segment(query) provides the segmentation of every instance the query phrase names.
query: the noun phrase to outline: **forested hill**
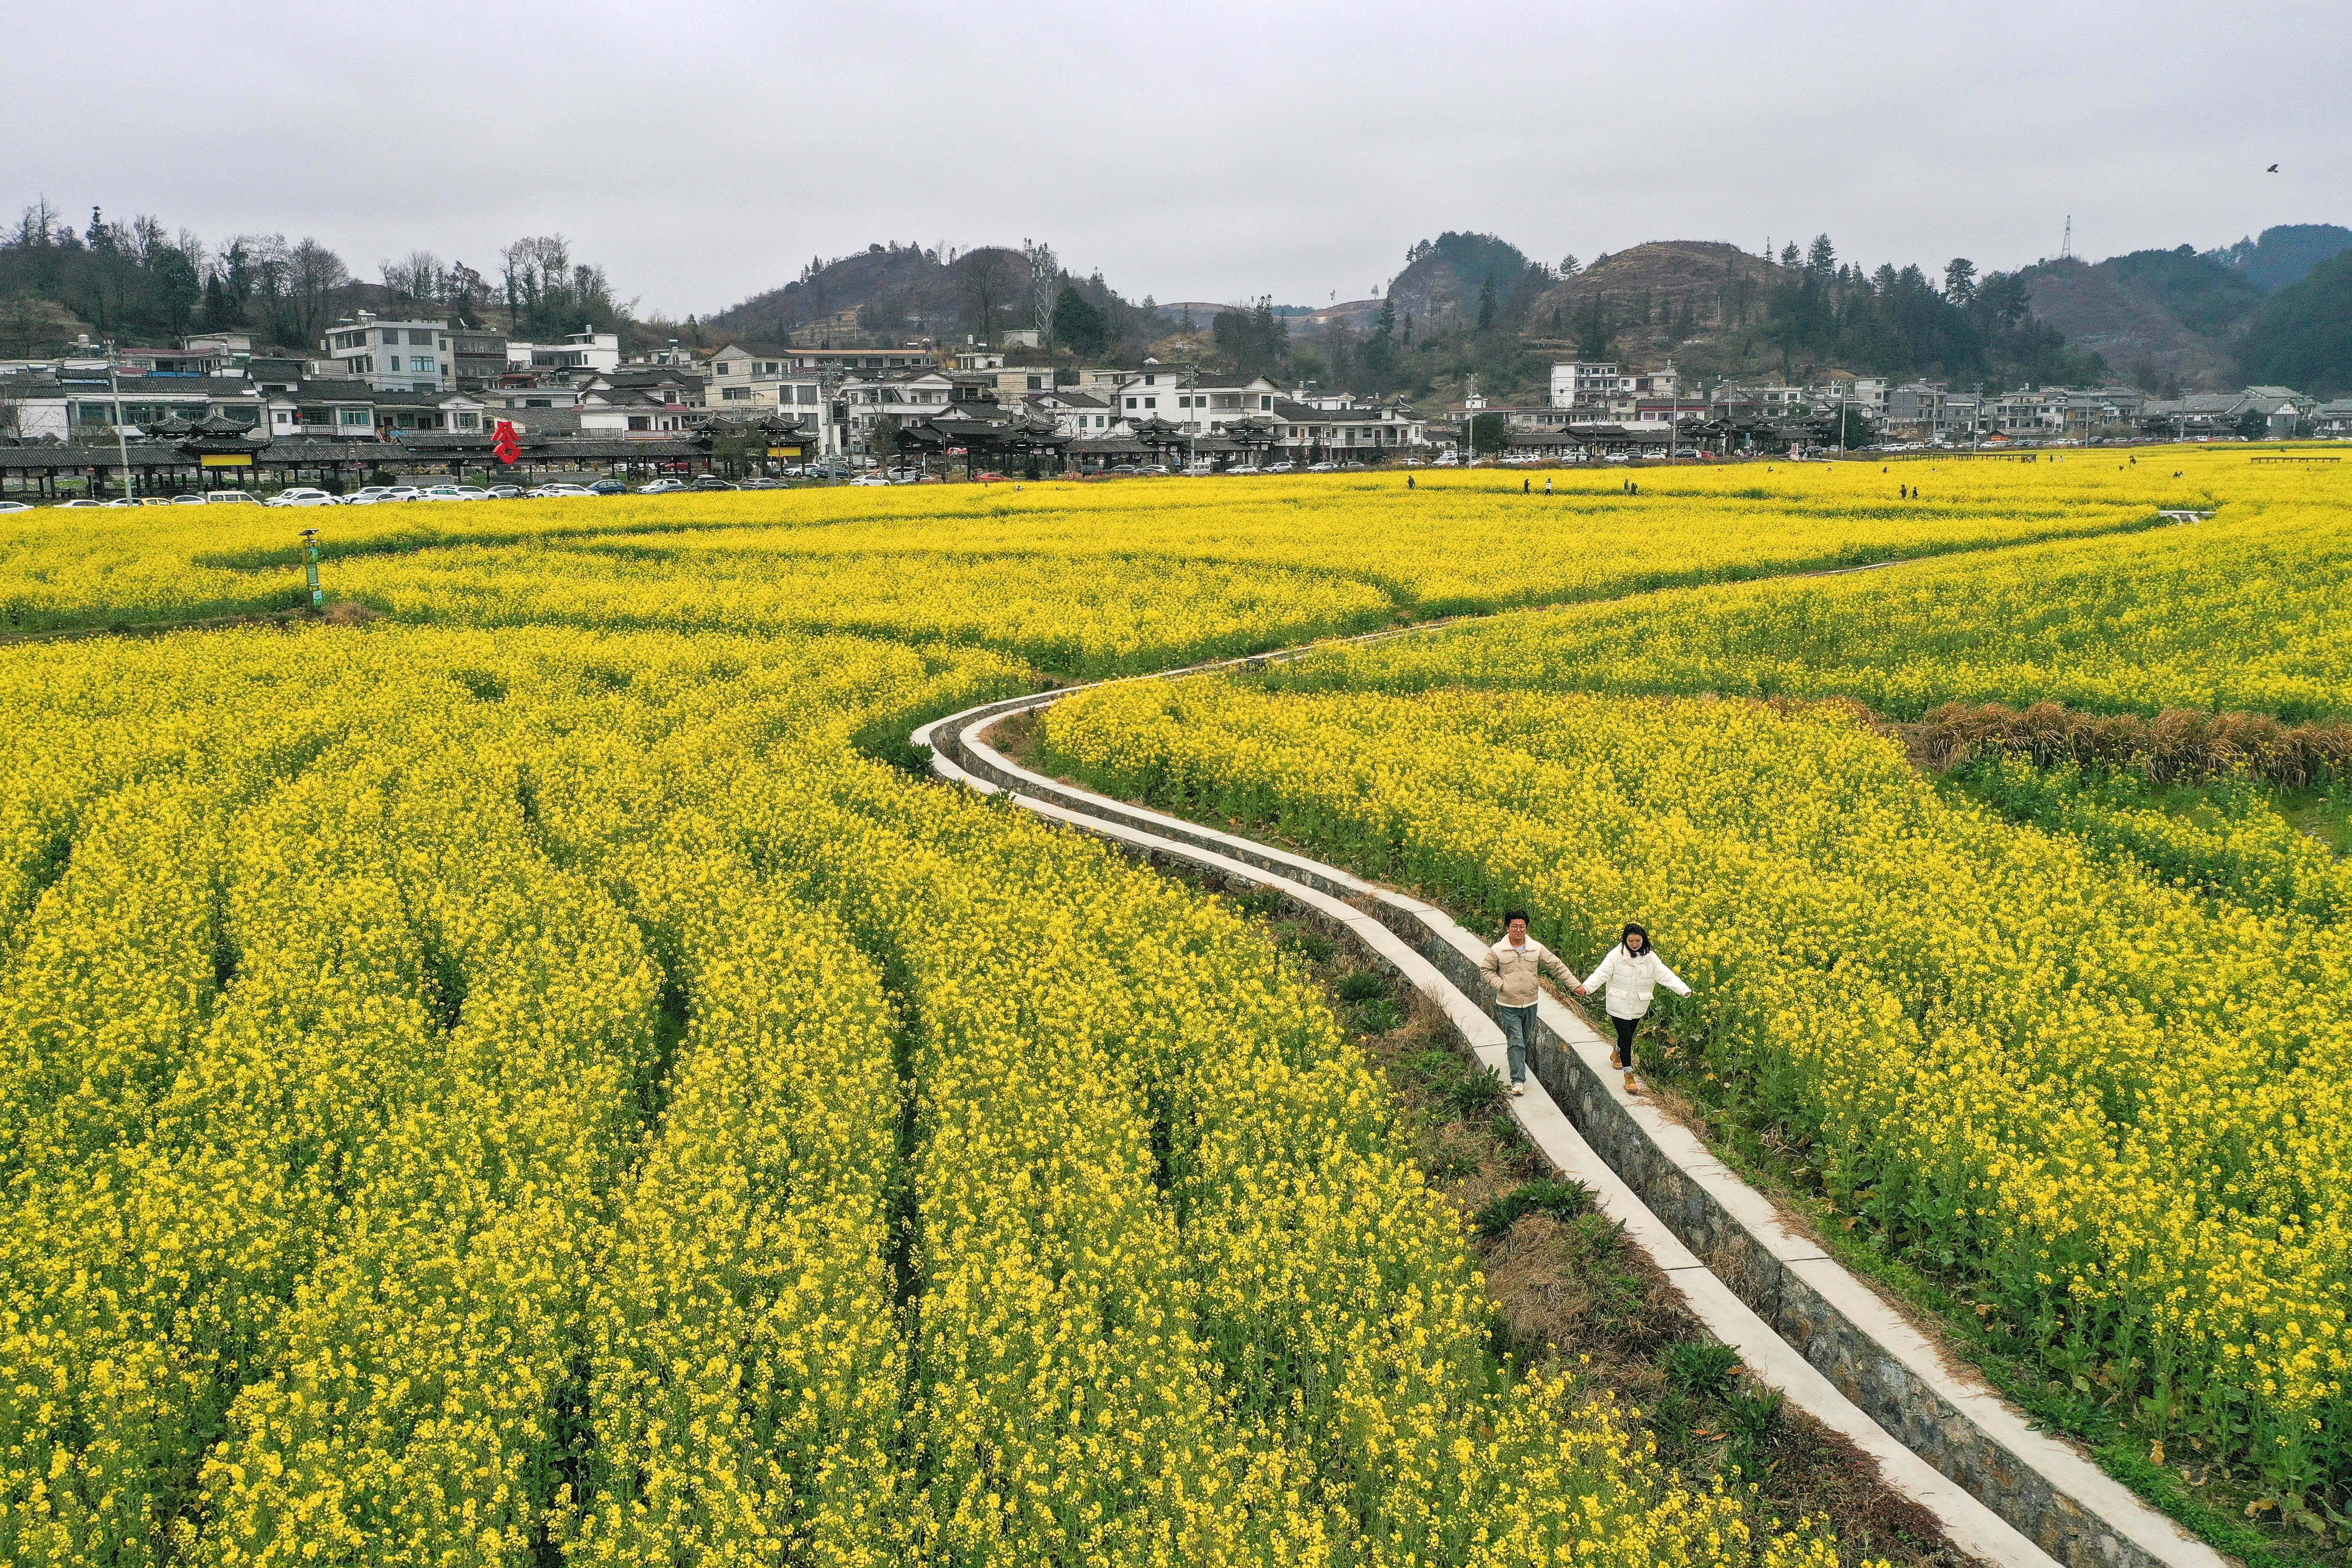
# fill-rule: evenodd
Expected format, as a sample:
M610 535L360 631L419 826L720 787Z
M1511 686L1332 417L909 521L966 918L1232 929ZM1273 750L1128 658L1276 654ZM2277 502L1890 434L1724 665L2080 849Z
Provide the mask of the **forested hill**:
M1982 273L1966 258L1954 258L1934 275L1918 266L1864 268L1843 259L1825 235L1802 250L1792 243L1771 259L1718 242L1665 241L1644 244L1577 268L1571 257L1558 279L1528 303L1524 331L1589 357L1651 363L1668 357L1696 376L1776 374L1804 380L1834 369L1892 376L1929 375L1965 383L2085 380L2104 373L2099 360L2071 348L2063 334L2033 318L2025 289L2014 274Z
M2274 378L2262 367L2273 356L2247 341L2255 318L2273 293L2294 289L2325 262L2352 248L2352 230L2333 225L2280 226L2231 246L2200 253L2190 246L2132 252L2091 264L2074 258L2043 262L2021 270L2035 316L2063 332L2076 346L2100 353L2116 374L2151 391L2214 390Z

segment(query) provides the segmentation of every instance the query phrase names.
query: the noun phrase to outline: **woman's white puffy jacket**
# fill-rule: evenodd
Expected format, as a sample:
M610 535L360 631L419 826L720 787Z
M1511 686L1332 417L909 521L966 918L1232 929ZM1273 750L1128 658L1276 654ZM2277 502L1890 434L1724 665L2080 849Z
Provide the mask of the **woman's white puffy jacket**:
M1690 995L1690 987L1675 974L1647 947L1638 955L1629 953L1621 942L1582 984L1587 992L1607 987L1606 1010L1613 1017L1636 1018L1643 1016L1650 1007L1655 990L1661 984L1678 994Z

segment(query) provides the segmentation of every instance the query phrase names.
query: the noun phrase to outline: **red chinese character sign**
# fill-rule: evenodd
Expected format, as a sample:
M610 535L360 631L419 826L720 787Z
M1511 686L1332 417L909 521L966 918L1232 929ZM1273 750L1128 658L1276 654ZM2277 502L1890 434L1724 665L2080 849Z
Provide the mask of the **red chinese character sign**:
M501 464L510 465L519 461L520 454L517 436L510 421L498 420L494 429L494 455Z

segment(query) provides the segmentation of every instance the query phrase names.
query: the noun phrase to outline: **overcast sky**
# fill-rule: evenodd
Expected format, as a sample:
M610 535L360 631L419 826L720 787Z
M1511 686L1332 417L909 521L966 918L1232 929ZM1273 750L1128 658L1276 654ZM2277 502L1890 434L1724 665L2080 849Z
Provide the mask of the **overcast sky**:
M706 313L790 279L803 262L890 239L968 246L1039 238L1134 298L1232 300L1269 292L1285 304L1362 297L1398 270L1408 245L1448 228L1492 231L1551 262L1659 238L1727 239L1752 249L1827 231L1845 259L2010 268L2057 254L2069 213L2078 255L2227 241L2279 222L2352 222L2352 6L2187 4L1896 5L967 5L499 4L12 4L1 101L9 210L42 194L82 220L93 202L213 237L243 230L317 236L362 276L415 247L493 273L499 247L520 235L561 231L645 312Z

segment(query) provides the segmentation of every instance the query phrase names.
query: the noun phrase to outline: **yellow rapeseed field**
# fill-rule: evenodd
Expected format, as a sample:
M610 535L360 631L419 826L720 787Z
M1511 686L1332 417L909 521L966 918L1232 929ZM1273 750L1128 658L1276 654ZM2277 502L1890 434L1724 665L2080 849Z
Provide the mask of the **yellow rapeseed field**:
M254 613L297 600L296 531L324 530L330 591L380 613L371 624L0 646L0 1560L14 1563L1832 1563L1820 1531L1658 1467L1636 1410L1591 1406L1570 1378L1512 1379L1488 1350L1486 1300L1459 1222L1403 1155L1380 1079L1257 931L1097 847L877 762L922 718L1060 675L1138 670L1413 618L2081 536L2171 549L2158 508L2260 505L2273 479L2204 453L2126 464L1916 466L1917 502L1869 465L1559 476L1551 498L1495 475L863 491L305 511L32 512L0 531L0 619L17 633ZM2237 1418L2305 1463L2335 1452L2342 1273L2336 1125L2294 1097L2341 1081L2332 948L2299 903L2222 917L2079 855L1986 868L2007 827L1932 809L1860 731L1822 720L1743 719L1741 744L1672 761L1678 724L1594 699L1368 697L1399 754L1367 774L1482 901L1518 863L1475 870L1497 823L1589 824L1567 737L1588 731L1648 768L1663 867L1559 898L1692 897L1683 945L1706 973L1727 1067L1763 1068L1792 1111L1854 1089L1822 1133L1856 1207L1890 1229L2000 1258L1998 1305L2070 1366ZM2004 986L2092 919L2118 945L2052 1000L2024 985L1996 1020L2049 1026L2036 1044L1946 1049L1955 979ZM1796 847L1818 804L1768 833L1727 802L1815 801L1790 780L1867 784L1831 900ZM1075 711L1065 742L1176 760L1183 748L1126 693ZM1526 758L1527 798L1434 795L1423 773L1447 747ZM1276 759L1339 719L1233 692L1215 720ZM1878 879L1891 832L1929 847L1906 872L1978 879L1938 922ZM1234 762L1228 782L1266 810L1336 811L1304 781ZM1874 1058L1889 1032L1948 1092L1927 1116ZM2206 1074L2165 1041L2224 1006L2242 1018ZM1917 1206L1972 1178L1988 1188L1965 1219ZM1699 935L1755 900L1775 913L1738 941ZM2215 955L2195 990L2167 968L2191 942ZM2160 1203L2143 1172L2165 1159L2188 1173ZM2010 929L2029 887L2068 899ZM1800 955L1856 955L1818 982Z
M1328 652L1259 677L1112 685L1051 710L1044 736L1056 763L1111 792L1265 827L1475 911L1533 906L1546 939L1589 965L1627 919L1647 920L1701 999L1672 1010L1692 1068L1731 1082L1756 1121L1800 1131L1824 1191L1897 1251L1962 1284L2008 1342L2155 1438L2185 1438L2304 1488L2352 1474L2346 1298L2352 1288L2352 942L2340 866L2263 810L2196 820L2100 803L2059 784L2049 834L1957 802L1913 772L1898 746L1835 707L1780 713L1756 703L1590 695L1685 689L1851 695L1916 708L1941 693L2126 705L2236 700L2293 715L2340 714L2352 675L2336 606L2349 587L2343 509L2259 471L2214 522L1835 578L1673 592Z
M1240 920L1084 842L856 756L853 735L1003 689L1019 673L995 655L861 638L378 627L17 647L0 659L9 752L5 1114L10 1221L0 1232L0 1556L13 1563L139 1563L919 1562L1833 1563L1824 1537L1755 1518L1739 1494L1678 1484L1651 1459L1636 1412L1586 1406L1570 1381L1513 1383L1490 1358L1484 1299L1458 1220L1396 1150L1383 1089L1307 987Z

